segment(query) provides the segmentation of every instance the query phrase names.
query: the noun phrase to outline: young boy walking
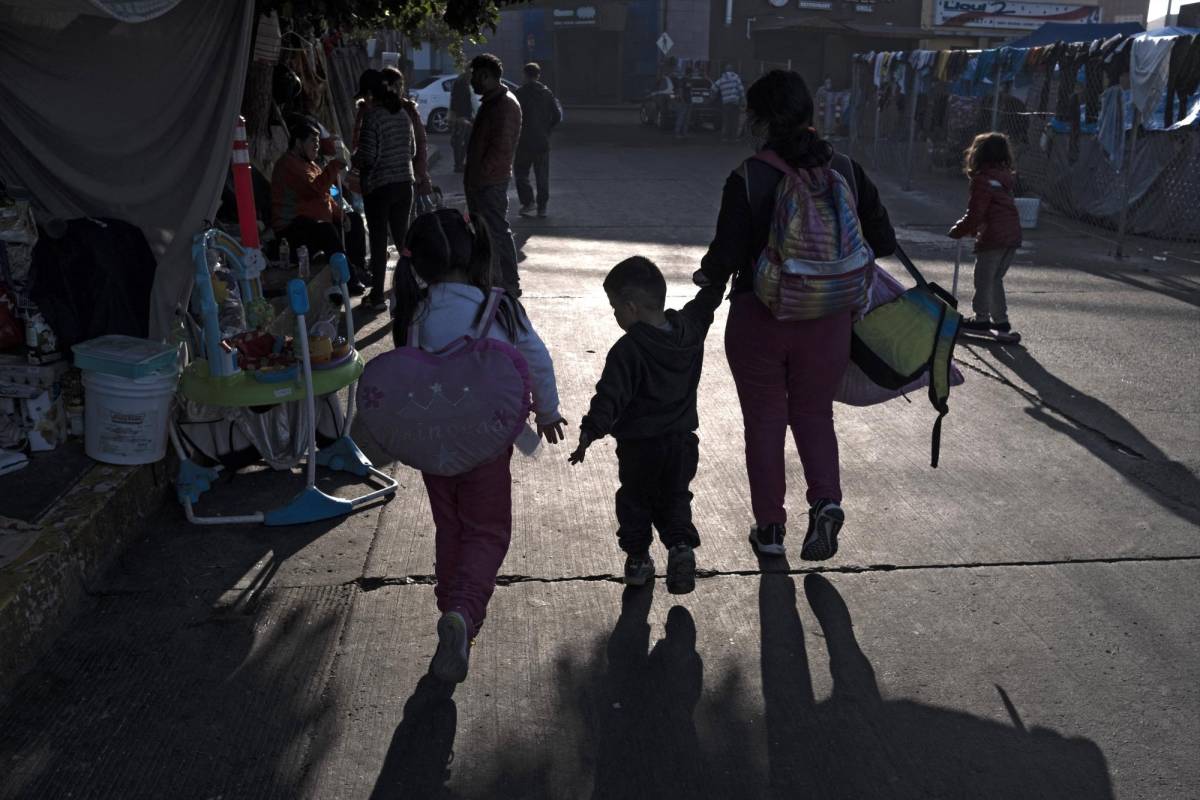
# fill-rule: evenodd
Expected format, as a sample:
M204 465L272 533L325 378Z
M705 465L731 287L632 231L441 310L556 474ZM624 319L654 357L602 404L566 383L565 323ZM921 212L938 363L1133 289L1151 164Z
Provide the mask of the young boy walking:
M704 340L722 296L721 287L705 287L681 311L665 310L666 281L655 263L637 255L618 264L610 271L603 284L618 325L626 332L610 350L587 415L581 420L579 446L570 457L571 464L581 463L590 444L610 434L616 439L620 486L615 496L619 546L627 554L623 582L633 586L644 585L656 572L649 551L655 527L668 552L667 589L675 595L692 592L695 582L695 549L701 542L692 520L690 482L695 477L698 461L696 396L702 368Z

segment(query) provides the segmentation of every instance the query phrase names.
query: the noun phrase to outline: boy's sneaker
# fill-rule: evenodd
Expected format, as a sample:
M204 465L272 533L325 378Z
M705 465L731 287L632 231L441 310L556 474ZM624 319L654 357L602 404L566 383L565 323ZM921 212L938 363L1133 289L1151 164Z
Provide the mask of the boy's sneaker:
M819 500L809 510L809 527L801 552L801 559L815 561L826 560L833 557L838 550L837 535L844 522L844 513L839 504L831 500Z
M963 329L975 331L988 331L995 327L989 319L976 316L962 320L961 326Z
M536 213L536 207L532 204L525 204L520 207L519 214L521 217L530 218L534 217Z
M627 555L624 570L624 584L630 586L643 586L655 576L655 564L648 553Z
M756 526L752 527L749 538L752 545L758 554L768 556L782 556L786 552L783 542L786 531L784 524L774 523L764 526Z
M696 566L693 548L685 542L674 544L668 551L668 560L666 576L666 584L669 594L686 594L691 592L695 589Z
M1002 322L993 322L990 329L997 331L997 332L1006 334L1011 332L1011 324L1007 321Z
M456 611L451 611L443 614L437 625L439 643L431 662L430 671L436 678L449 683L462 683L468 674L470 639L469 626L464 614Z
M546 208L539 208L537 211L537 217L541 219L547 218L548 214Z

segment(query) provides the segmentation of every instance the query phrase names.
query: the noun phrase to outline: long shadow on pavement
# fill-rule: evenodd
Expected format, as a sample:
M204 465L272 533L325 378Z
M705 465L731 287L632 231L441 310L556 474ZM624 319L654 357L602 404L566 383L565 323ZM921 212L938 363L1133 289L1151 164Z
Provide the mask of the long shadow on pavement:
M176 529L139 542L112 568L93 595L93 604L16 685L0 714L0 798L115 797L296 797L305 753L318 759L326 744L308 737L329 711L320 699L349 599L349 589L270 590L276 567L336 525L337 520L283 529L220 527L197 530L165 523ZM255 575L238 594L229 589L252 570ZM154 520L161 522L180 512L173 507Z
M1025 413L1048 427L1071 438L1119 474L1131 479L1147 496L1168 511L1194 524L1200 523L1200 510L1191 504L1200 496L1200 481L1187 466L1173 460L1121 414L1102 401L1067 383L1050 372L1027 350L1018 346L991 346L986 351L1031 388L1036 396Z
M760 586L763 694L766 710L770 793L776 797L893 798L965 797L980 798L1112 798L1105 758L1093 742L1038 728L1026 730L1002 689L1001 698L1014 717L1012 727L952 710L906 700L888 701L880 693L874 669L857 642L849 609L831 582L816 573L805 577L805 594L824 635L833 685L831 696L823 702L815 702L792 575L779 571L763 573ZM772 570L787 569L785 562L771 564Z
M453 747L457 726L457 708L452 698L454 687L428 674L420 679L412 695L405 704L402 721L395 732L381 771L371 795L371 800L387 800L403 798L434 798L441 794L450 775L448 767L453 757Z

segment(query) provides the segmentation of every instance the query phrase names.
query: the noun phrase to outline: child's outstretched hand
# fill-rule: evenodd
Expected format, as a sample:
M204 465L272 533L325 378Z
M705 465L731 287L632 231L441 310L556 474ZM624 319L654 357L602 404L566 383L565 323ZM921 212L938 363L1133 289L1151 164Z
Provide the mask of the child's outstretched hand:
M586 432L581 431L578 445L575 451L572 452L569 457L569 462L574 465L578 465L584 461L587 448L591 445L592 439Z
M564 427L569 423L564 419L560 418L552 423L543 424L537 423L537 432L540 438L544 438L548 444L556 444L560 441L565 441Z

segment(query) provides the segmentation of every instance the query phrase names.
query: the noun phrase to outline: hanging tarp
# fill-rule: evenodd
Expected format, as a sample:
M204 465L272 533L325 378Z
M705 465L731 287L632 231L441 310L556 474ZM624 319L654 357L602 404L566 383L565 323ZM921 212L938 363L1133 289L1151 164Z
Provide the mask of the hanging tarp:
M1144 26L1136 22L1083 24L1059 23L1047 22L1031 33L1019 39L1006 43L1009 48L1027 48L1051 45L1061 42L1068 43L1105 40L1117 35L1134 35L1145 31Z
M176 303L187 299L193 271L189 256L191 238L215 212L229 166L234 122L240 107L249 55L254 4L235 0L183 0L151 20L127 24L99 14L92 2L78 0L79 15L63 28L29 24L0 1L0 179L30 189L38 206L58 217L115 217L141 227L158 261L149 319L152 337L166 332ZM165 2L147 4L164 10Z

